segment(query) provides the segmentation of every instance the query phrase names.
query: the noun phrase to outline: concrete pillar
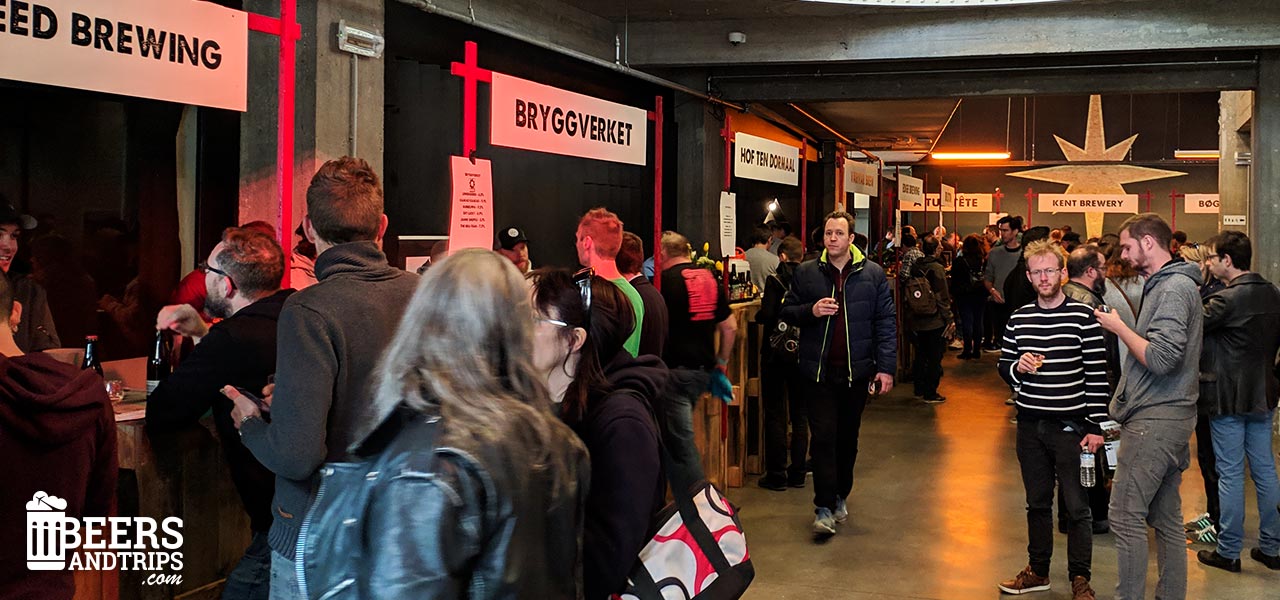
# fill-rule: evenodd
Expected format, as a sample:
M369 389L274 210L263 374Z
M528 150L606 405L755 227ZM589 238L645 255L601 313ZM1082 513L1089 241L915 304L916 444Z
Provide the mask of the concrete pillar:
M384 31L385 4L380 0L317 0L298 3L298 21L302 28L302 39L297 41L296 73L293 223L297 223L305 212L305 190L314 172L324 161L350 154L352 66L350 54L339 50L336 42L337 23L341 19L362 28ZM248 111L241 117L241 191L239 219L277 221L279 205L276 190L276 166L278 37L250 32ZM383 160L383 59L359 58L356 154L368 161L381 176ZM245 0L245 10L278 17L279 3L275 0Z
M677 222L671 225L697 245L698 240L718 240L718 202L724 179L724 143L721 134L723 121L707 104L677 94L675 115L677 127L678 149L676 165L677 187Z
M1239 166L1235 164L1235 156L1237 152L1251 152L1250 135L1240 130L1252 117L1254 91L1230 91L1220 93L1219 144L1220 153L1219 168L1219 184L1220 206L1219 229L1223 228L1221 215L1249 215L1251 205L1250 166Z
M1259 243L1261 235L1272 236L1280 229L1280 50L1264 50L1259 53L1259 67L1258 88L1255 95L1251 131L1253 153L1252 166L1252 209L1249 219L1249 230L1254 243L1253 269L1272 281L1280 281L1280 254L1275 243Z

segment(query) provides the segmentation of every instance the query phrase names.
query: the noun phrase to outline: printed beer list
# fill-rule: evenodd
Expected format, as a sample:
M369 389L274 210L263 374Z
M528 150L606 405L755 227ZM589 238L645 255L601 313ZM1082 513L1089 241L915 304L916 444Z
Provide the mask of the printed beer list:
M451 253L463 248L476 248L493 249L493 218L491 161L482 159L471 160L465 157L451 156L452 193L449 239L449 249Z

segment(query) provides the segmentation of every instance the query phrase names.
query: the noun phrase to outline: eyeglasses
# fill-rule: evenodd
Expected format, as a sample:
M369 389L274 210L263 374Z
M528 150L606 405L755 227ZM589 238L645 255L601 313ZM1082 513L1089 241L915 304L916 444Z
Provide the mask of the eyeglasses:
M1044 276L1054 277L1059 275L1062 269L1058 268L1046 269L1032 270L1028 271L1032 278L1041 278Z
M204 270L221 276L227 279L231 284L234 289L236 284L230 275L226 272L210 265L206 264L204 266Z

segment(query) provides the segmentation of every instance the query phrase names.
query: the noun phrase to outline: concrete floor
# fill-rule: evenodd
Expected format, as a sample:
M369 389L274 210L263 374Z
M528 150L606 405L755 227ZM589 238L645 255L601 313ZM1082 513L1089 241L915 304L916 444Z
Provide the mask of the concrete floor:
M729 490L731 499L738 504L757 575L745 598L762 600L813 599L926 599L999 598L996 582L1013 576L1027 564L1025 500L1014 449L1013 409L1003 404L1008 392L994 370L997 354L987 354L979 361L958 361L950 350L944 360L946 371L940 391L949 401L932 407L910 397L911 384L897 387L890 395L872 401L864 416L854 490L849 500L850 519L829 542L817 545L809 532L813 517L811 480L805 488L776 492L760 489L752 478L746 487ZM1188 545L1188 599L1280 600L1280 575L1247 558L1247 549L1256 546L1257 516L1251 483L1247 489L1246 550L1242 573L1233 574L1199 565L1194 552L1212 546ZM1117 569L1113 535L1094 536L1093 583L1100 599L1114 598ZM1066 536L1056 534L1051 591L1029 595L1033 598L1069 599L1071 595L1066 576ZM1191 467L1185 472L1182 488L1183 514L1189 518L1203 511L1206 502L1193 446ZM1153 547L1147 589L1149 598L1154 595L1156 576Z

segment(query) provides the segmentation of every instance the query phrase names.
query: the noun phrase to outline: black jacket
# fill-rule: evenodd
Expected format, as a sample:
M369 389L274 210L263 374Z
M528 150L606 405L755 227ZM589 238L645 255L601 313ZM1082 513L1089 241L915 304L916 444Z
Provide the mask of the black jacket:
M280 290L253 303L214 325L186 359L149 395L146 410L147 432L153 435L195 425L203 415L211 410L232 478L255 532L267 532L272 522L271 500L274 492L274 476L243 445L230 415L234 404L219 391L225 384L240 387L259 395L275 369L277 320L286 300L295 290Z
M945 269L937 257L927 256L918 260L913 264L910 276L915 277L924 276L933 292L937 311L930 315L919 315L911 311L905 311L907 326L911 331L930 331L944 328L953 322L952 303Z
M983 280L986 263L985 259L980 257L974 258L962 254L953 261L949 274L951 294L954 300L967 299L984 299L989 295Z
M18 329L14 334L15 341L24 354L62 347L52 316L46 291L31 275L21 275L11 279L14 290L14 300L22 304L21 320ZM77 340L72 343L80 343L84 340Z
M666 304L661 292L642 274L629 281L643 301L644 316L641 326L641 338L639 350L639 356L647 355L662 356L668 334L669 322Z
M830 344L846 343L849 351L849 372L851 380L869 376L878 372L891 373L896 372L896 317L894 300L882 267L866 259L857 248L851 246L852 273L845 280L845 298L846 340L835 340L830 317L814 317L812 307L819 299L833 296L838 273L828 261L825 249L817 259L802 263L796 270L782 307L781 318L787 323L801 328L800 341L800 370L810 380L821 382Z
M570 424L585 445L591 457L590 491L587 496L583 542L583 573L586 598L600 600L623 591L629 574L648 538L654 514L664 506L665 484L662 472L658 432L650 404L667 385L668 370L657 356L631 357L627 352L621 352L603 369L613 389L605 396L592 399L582 420Z
M1197 411L1205 416L1263 414L1276 407L1279 388L1275 372L1275 362L1280 343L1280 290L1260 275L1250 272L1235 278L1223 289L1208 296L1204 302L1204 328L1203 347L1200 357L1200 390Z
M271 425L254 418L241 425L242 440L256 458L277 476L272 527L268 536L272 549L287 558L293 557L301 519L306 510L316 471L323 463L345 460L350 446L375 422L370 415L371 380L385 347L389 344L420 278L388 265L385 255L373 242L351 242L332 247L318 256L315 270L320 282L290 296L281 311L277 330L278 349Z
M1118 335L1104 330L1103 336L1106 347L1107 373L1107 378L1111 393L1115 392L1121 373L1121 365ZM1063 285L1062 290L1066 296L1095 309L1105 303L1102 298L1092 290L1081 284L1073 281L1069 281Z
M575 600L581 597L581 536L589 466L586 450L566 425L556 423L554 444L569 457L565 473L531 468L531 451L522 435L506 436L496 443L468 442L452 448L441 445L444 423L439 416L400 409L374 422L381 424L352 450L359 462L328 463L320 469L320 483L300 538L302 573L299 583L307 600L418 598L488 600Z

